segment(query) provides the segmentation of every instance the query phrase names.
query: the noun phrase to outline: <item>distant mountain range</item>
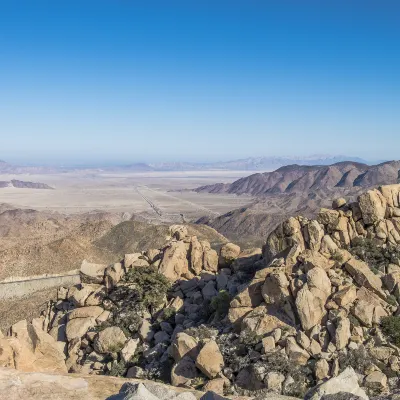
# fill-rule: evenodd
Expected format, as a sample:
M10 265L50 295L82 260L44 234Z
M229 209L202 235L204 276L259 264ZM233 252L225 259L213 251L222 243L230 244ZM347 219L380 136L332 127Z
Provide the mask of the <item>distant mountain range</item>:
M0 161L0 173L39 173L54 173L67 172L77 170L101 170L141 172L162 171L194 171L219 170L236 171L240 170L257 171L271 171L283 166L292 164L303 165L329 165L345 161L350 161L358 163L369 164L365 161L357 157L321 155L314 155L306 157L253 157L228 161L202 163L196 162L171 162L149 163L133 163L128 165L122 166L86 167L57 167L35 166L23 166L10 164L4 161Z
M39 189L53 189L52 187L48 185L43 183L31 182L16 180L11 180L9 181L0 181L0 189L3 188L11 187L18 188Z
M194 190L197 192L218 193L225 193L241 195L245 194L255 196L261 196L278 194L283 193L306 193L318 190L325 190L341 188L346 188L369 187L384 184L400 183L400 161L392 161L370 166L364 163L345 161L329 165L322 165L308 166L295 164L282 167L272 172L258 173L240 179L230 184L221 183L200 187Z
M315 156L303 157L253 157L223 162L203 163L162 163L148 164L152 169L157 170L173 171L180 170L242 170L257 171L255 170L269 171L283 166L292 164L303 165L328 165L344 161L350 161L362 163L368 163L364 160L356 157L340 156L335 156L313 155Z

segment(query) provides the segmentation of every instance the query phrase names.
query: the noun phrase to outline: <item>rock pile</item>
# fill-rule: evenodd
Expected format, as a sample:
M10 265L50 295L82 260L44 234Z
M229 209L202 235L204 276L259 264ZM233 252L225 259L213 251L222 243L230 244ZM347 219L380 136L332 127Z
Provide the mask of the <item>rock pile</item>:
M345 199L334 200L332 209L321 209L317 219L312 221L302 217L291 218L278 226L269 236L263 249L242 250L233 243L224 244L218 253L209 243L189 236L184 226L172 226L168 243L164 248L128 255L120 262L109 266L82 262L82 284L69 289L59 288L57 300L49 305L48 312L30 326L41 327L46 338L51 337L61 355L54 362L66 357L65 365L70 372L117 375L129 377L166 380L177 386L191 387L230 396L272 393L304 397L315 400L341 392L351 393L360 398L388 392L399 383L400 363L400 350L381 327L382 320L397 315L400 296L400 185L390 185L366 192L355 203L347 204ZM386 252L386 262L378 269L359 254L361 240L368 240L376 253ZM16 362L2 351L0 366L17 366ZM13 338L0 339L0 346L6 346Z

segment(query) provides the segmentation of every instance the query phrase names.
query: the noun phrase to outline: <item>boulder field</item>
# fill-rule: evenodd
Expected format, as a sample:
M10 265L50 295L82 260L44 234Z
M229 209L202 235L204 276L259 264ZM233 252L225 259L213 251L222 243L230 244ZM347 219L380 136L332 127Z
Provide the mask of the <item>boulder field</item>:
M243 249L232 243L224 244L217 252L208 242L189 235L185 226L175 225L170 227L170 235L164 248L131 254L111 266L82 262L80 284L70 288L59 288L57 299L49 303L43 315L30 322L22 321L12 326L6 336L0 337L0 368L0 383L5 381L4 374L54 373L63 374L67 372L89 376L110 375L143 380L144 384L135 384L109 398L122 399L185 398L224 399L240 398L283 399L289 397L311 399L342 399L395 398L400 375L400 325L398 321L400 292L400 185L389 185L363 193L356 202L348 204L345 199L335 199L331 209L321 209L316 220L294 217L282 223L269 235L263 248ZM150 387L153 380L161 380L174 386L190 389L187 393L158 398Z

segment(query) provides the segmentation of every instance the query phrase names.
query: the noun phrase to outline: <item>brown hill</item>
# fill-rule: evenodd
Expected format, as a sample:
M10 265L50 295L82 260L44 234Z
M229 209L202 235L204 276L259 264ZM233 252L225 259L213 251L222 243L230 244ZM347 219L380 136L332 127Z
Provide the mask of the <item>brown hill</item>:
M123 258L124 254L162 246L168 233L168 225L155 225L145 222L133 220L125 221L126 215L117 213L95 212L71 216L53 212L42 212L34 210L6 209L0 216L0 280L13 276L28 276L49 273L60 273L79 268L83 259L94 262L107 263ZM225 238L211 227L198 225L188 225L189 232L216 245L226 242Z
M391 184L399 182L400 176L400 161L393 161L371 166L365 164L353 162L341 162L326 166L309 166L291 165L280 168L273 172L259 173L242 178L230 184L217 184L200 187L194 190L197 192L218 193L227 193L241 195L246 194L254 196L262 196L281 193L303 193L318 190L333 190L337 188L356 188L360 187L365 188L385 184Z

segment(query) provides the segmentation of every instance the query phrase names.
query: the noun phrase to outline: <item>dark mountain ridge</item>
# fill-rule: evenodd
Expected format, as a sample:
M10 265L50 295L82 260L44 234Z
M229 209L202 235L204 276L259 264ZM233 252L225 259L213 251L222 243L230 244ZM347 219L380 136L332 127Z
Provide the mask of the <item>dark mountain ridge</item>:
M219 193L225 193L241 195L263 196L267 195L285 193L304 193L317 190L334 190L337 188L345 188L368 187L385 184L391 184L400 182L400 161L392 161L370 166L362 163L350 161L345 161L329 165L321 165L307 166L295 164L281 167L272 172L257 173L240 179L230 184L221 183L199 187L195 190L196 192Z

